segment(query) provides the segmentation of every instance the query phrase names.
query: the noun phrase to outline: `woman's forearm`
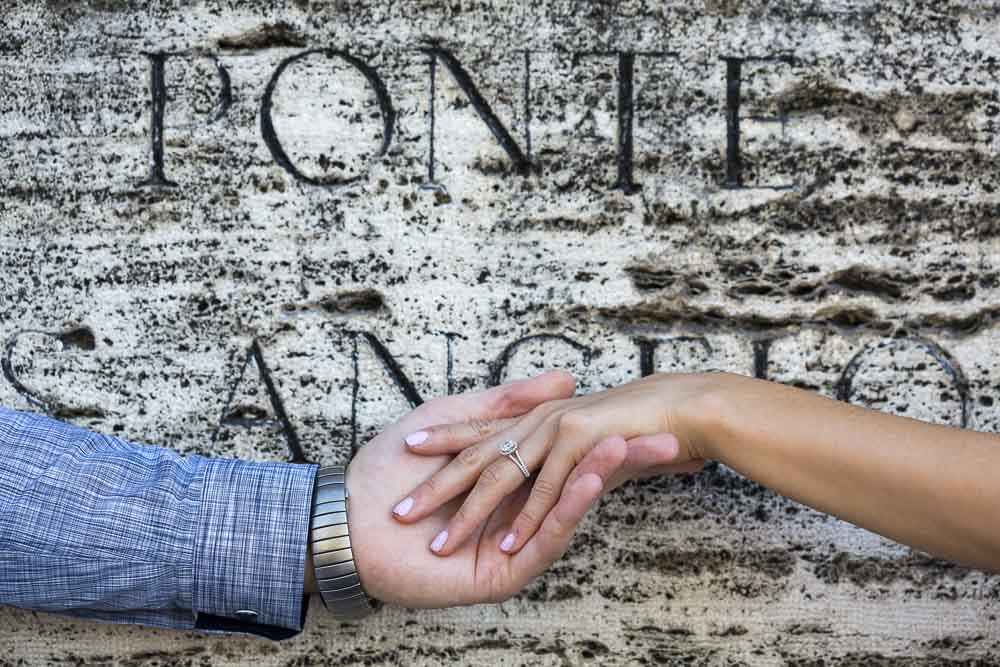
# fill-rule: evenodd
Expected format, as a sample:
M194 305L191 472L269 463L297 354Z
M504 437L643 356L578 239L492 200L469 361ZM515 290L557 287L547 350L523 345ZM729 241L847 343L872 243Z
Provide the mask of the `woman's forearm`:
M695 421L694 448L705 458L716 459L756 481L798 501L929 553L981 568L1000 571L1000 439L996 435L940 426L853 406L779 384L737 376L719 375L712 380L714 387Z

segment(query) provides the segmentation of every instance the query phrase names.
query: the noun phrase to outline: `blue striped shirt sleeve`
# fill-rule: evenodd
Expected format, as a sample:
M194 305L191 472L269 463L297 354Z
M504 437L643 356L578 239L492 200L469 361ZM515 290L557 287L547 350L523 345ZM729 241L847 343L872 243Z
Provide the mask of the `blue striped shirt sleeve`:
M299 632L305 619L304 574L310 503L317 466L185 456L163 447L135 444L36 415L0 408L0 603L102 621L211 632L244 632L282 640Z

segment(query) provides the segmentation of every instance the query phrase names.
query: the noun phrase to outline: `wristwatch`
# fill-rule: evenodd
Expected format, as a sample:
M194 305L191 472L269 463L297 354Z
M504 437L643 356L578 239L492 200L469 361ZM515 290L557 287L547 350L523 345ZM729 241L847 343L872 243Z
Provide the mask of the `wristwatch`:
M313 493L310 528L310 540L317 586L325 607L337 618L343 620L358 620L373 612L373 606L362 585L356 566L351 546L347 516L349 499L346 483L346 468L342 464L320 468L317 474Z

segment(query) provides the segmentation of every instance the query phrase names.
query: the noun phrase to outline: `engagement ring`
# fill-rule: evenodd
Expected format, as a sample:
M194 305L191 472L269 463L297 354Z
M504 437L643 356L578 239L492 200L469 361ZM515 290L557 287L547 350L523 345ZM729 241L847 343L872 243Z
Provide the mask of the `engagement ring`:
M525 478L530 478L530 473L520 456L518 452L518 443L514 440L508 440L499 445L499 449L502 455L507 456L518 468Z

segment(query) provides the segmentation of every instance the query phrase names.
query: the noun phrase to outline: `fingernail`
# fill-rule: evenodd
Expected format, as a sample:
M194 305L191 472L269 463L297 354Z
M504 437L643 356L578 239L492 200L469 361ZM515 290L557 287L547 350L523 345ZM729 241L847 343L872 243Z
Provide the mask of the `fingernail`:
M401 501L394 507L393 512L395 514L402 517L407 515L413 506L415 500L411 497L407 497Z
M408 446L413 447L418 446L423 443L428 439L429 435L426 431L419 431L406 436L405 441Z
M500 549L505 552L510 550L513 546L515 541L515 535L512 533L508 533L501 543L500 545Z
M437 552L441 550L447 540L448 536L448 531L441 531L436 537L431 544L430 547L432 551Z

